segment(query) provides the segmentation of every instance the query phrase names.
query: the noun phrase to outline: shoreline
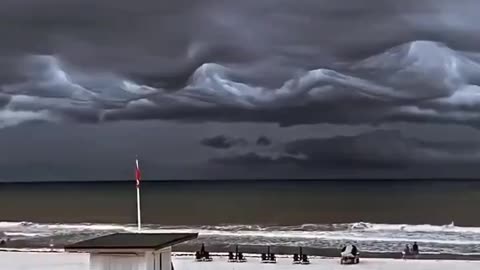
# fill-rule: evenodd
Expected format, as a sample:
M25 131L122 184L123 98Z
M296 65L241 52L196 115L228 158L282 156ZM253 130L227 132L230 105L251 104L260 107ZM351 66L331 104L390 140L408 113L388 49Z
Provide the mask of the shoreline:
M451 254L441 253L437 254L433 253L422 253L415 258L408 258L407 261L424 260L449 261L480 261L480 254ZM62 247L32 246L25 245L23 246L6 246L0 247L0 252L29 253L58 253L56 254L66 253ZM338 249L316 248L303 247L303 253L312 258L319 259L331 259L340 258L340 253ZM360 250L360 257L364 259L382 259L403 260L401 252L369 252ZM200 243L192 244L181 244L172 248L172 256L189 256L193 257L196 251L200 249ZM224 246L206 245L206 251L210 252L212 257L226 257L230 251L234 252L236 245ZM267 246L239 245L239 251L244 253L245 256L254 258L257 257L259 258L262 252L266 252ZM288 246L270 246L271 252L276 254L280 258L291 258L294 253L298 253L298 247Z

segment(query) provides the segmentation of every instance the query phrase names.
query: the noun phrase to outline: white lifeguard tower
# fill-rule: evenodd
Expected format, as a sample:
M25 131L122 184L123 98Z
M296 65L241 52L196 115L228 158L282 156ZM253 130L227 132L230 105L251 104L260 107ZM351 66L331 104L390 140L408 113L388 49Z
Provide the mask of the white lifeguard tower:
M116 233L76 243L65 247L65 251L70 252L90 253L90 270L174 270L171 258L171 247L176 244L198 238L198 233L175 233L161 234L139 233Z

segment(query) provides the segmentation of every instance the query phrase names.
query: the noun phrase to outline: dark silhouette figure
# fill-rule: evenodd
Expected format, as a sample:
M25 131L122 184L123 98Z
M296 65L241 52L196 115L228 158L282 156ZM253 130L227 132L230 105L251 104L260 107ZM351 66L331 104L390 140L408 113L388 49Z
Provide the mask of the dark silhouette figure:
M199 252L198 250L195 254L195 257L197 261L212 261L211 256L210 258L209 254L210 253L205 250L205 246L203 243Z
M341 259L340 263L343 264L355 264L359 263L359 252L358 248L354 245L345 245L341 250Z
M234 260L235 259L233 253L234 252L229 252L228 258L230 259L228 260Z
M415 255L418 255L419 253L419 249L417 243L418 242L414 242L412 249L412 253Z
M403 254L403 258L407 258L406 257L411 255L411 251L409 245L407 244L404 249Z
M293 261L295 262L299 262L300 260L300 258L298 254L294 254L293 257Z
M352 245L352 255L356 256L358 254L358 250L356 246L354 245Z

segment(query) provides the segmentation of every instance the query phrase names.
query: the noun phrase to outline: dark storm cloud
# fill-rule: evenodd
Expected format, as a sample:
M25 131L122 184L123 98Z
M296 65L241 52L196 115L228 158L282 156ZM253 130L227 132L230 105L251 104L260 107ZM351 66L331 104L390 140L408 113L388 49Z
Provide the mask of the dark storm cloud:
M446 166L452 168L462 165L479 166L480 146L479 141L459 142L432 142L403 136L400 131L379 130L354 136L339 136L328 138L317 138L296 140L285 143L281 149L277 145L276 150L268 152L264 151L254 151L242 153L229 154L213 159L212 161L223 164L242 166L250 166L254 164L274 164L279 165L292 164L302 167L316 170L333 169L347 170L358 169L395 169L414 168L419 169L441 167Z
M237 146L244 146L248 144L248 142L246 139L240 138L229 137L224 135L218 135L218 136L207 138L201 140L201 144L202 144L209 147L222 149L226 149Z
M218 1L214 0L140 1L87 0L59 1L10 0L0 3L0 64L0 127L15 125L27 121L59 121L99 122L132 119L160 119L184 121L267 122L288 125L323 123L352 124L375 124L392 122L445 123L463 124L477 127L480 120L478 91L480 83L480 27L477 22L478 1L347 1L319 0L297 1Z
M286 165L297 164L298 160L294 157L281 155L276 157L269 155L262 154L254 152L250 152L231 156L227 156L220 158L213 158L212 162L224 165L230 165L237 166L239 165L245 167L253 166L276 165L282 165L282 166Z
M202 139L200 142L202 145L213 148L222 149L238 148L253 147L257 146L261 147L268 146L272 144L272 140L267 137L263 135L259 137L250 145L250 143L247 139L243 138L224 135L219 135L215 136Z
M268 137L264 136L260 136L257 140L256 143L257 145L262 146L266 146L271 145L272 141Z

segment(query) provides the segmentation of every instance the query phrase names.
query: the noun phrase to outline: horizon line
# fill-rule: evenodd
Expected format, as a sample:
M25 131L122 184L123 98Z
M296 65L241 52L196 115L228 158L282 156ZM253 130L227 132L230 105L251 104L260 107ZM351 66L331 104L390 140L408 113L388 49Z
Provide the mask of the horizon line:
M351 181L366 182L370 181L381 182L401 181L408 182L438 182L442 181L473 182L480 181L480 178L472 178L432 177L421 177L417 178L306 178L284 179L269 178L251 179L242 179L240 178L230 179L158 179L142 180L142 183L161 183L192 182L292 182L296 181L329 182L339 181L342 182L353 182ZM0 184L47 184L58 183L56 184L67 183L71 184L78 183L94 183L98 184L117 183L135 183L135 179L129 179L91 180L85 179L87 180L15 180L7 181L0 180Z

